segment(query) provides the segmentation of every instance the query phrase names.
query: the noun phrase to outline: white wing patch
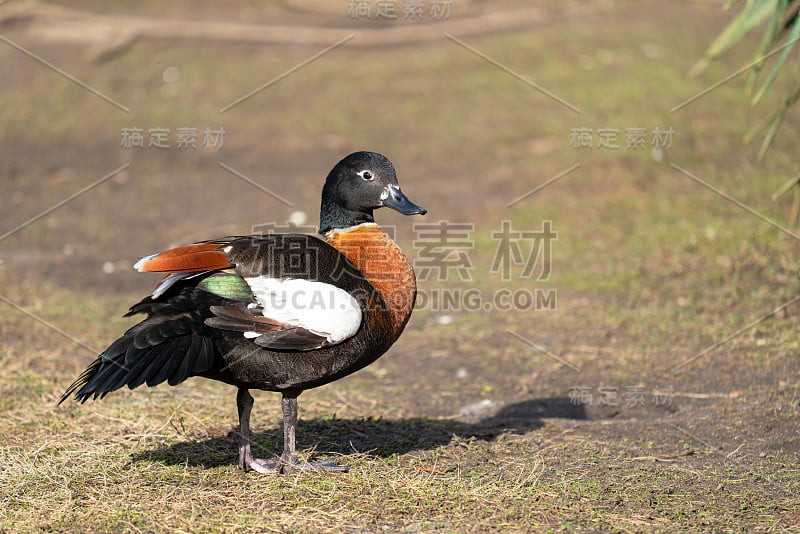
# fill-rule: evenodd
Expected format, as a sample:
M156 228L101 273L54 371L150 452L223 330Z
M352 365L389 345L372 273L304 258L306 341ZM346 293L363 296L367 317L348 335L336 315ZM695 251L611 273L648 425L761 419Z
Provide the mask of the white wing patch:
M328 343L335 344L355 335L362 323L362 311L356 299L344 290L333 285L322 282L297 279L279 279L260 276L245 278L262 310L264 316L292 326L302 327L314 333L327 338ZM259 333L245 331L244 336L248 338L258 337Z

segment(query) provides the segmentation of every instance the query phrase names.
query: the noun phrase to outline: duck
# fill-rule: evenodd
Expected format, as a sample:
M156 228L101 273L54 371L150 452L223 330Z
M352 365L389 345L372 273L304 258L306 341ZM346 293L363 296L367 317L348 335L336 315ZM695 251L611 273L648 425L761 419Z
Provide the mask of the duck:
M343 378L374 362L397 341L409 321L416 298L416 280L412 264L392 238L375 222L373 212L384 206L406 215L425 215L428 211L409 200L398 184L395 168L386 156L366 151L350 154L337 163L328 174L321 193L319 237L298 233L234 236L193 243L143 257L133 267L140 272L157 272L165 275L153 292L131 307L125 317L143 314L145 318L108 346L65 391L58 405L72 396L79 403L102 398L126 385L130 390L145 384L151 388L166 381L172 387L194 376L220 381L237 388L238 432L238 466L246 472L284 474L296 471L348 471L333 458L314 462L299 462L296 444L298 397L302 392ZM275 458L254 458L251 450L250 416L254 401L251 390L280 392L283 418L283 452Z

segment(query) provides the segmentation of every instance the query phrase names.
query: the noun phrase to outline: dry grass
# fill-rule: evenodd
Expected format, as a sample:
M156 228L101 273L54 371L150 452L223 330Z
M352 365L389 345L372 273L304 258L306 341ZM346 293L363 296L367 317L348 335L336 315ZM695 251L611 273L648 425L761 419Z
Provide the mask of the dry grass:
M686 81L682 76L721 24L701 3L660 8L621 1L585 19L558 18L545 28L469 40L471 44L582 107L579 117L449 41L423 47L336 51L220 118L219 107L317 52L141 42L111 63L91 66L69 48L37 46L36 51L136 108L129 117L118 114L13 50L0 47L0 56L12 66L1 80L0 144L9 151L0 164L0 227L11 228L128 160L132 169L2 242L0 295L99 350L132 323L119 316L154 283L126 269L136 257L177 242L248 231L252 224L284 220L292 210L317 211L319 170L349 149L370 148L391 154L409 197L430 209L429 221L474 222L473 280L424 281L422 290L531 288L530 279L505 282L488 273L496 246L490 236L504 218L523 229L551 219L558 232L552 277L540 286L558 289L558 310L477 313L420 309L391 353L359 373L300 397L299 445L307 457L341 456L350 473L261 477L236 468L235 393L230 387L194 378L181 386L118 392L99 403L54 405L63 390L95 355L5 303L0 303L0 532L552 532L797 531L800 527L798 314L795 306L773 315L675 374L671 368L798 294L797 241L679 174L668 165L674 161L785 225L791 206L768 198L796 169L796 149L788 133L778 139L767 161L756 167L755 148L740 148L738 140L753 116L740 112L741 88L732 82L674 115L668 109L739 66L736 55L711 67L707 80ZM120 152L120 127L216 126L221 122L230 132L223 153ZM661 163L647 152L574 150L568 146L571 127L675 126L675 143ZM572 406L566 396L577 385L675 389L669 406ZM253 420L257 453L273 457L282 444L277 397L257 393ZM293 199L291 210L219 169L218 159ZM511 209L507 202L579 161L581 169ZM413 251L409 220L383 213L381 221L395 225L404 250ZM180 65L179 90L166 90L160 79L165 65ZM577 367L579 373L507 334L510 329ZM108 261L119 267L109 275L100 268ZM784 131L798 128L790 114Z

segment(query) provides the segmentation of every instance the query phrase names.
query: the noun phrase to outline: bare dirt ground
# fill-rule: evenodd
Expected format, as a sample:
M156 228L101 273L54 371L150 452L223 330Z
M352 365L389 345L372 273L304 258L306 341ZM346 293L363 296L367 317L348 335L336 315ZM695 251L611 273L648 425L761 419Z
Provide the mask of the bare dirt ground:
M0 221L0 404L6 415L0 424L0 531L474 532L509 531L800 531L798 282L797 247L788 201L769 198L796 170L797 117L794 111L765 162L755 163L757 148L740 142L768 108L749 110L738 79L677 110L669 111L746 63L747 51L737 51L696 81L683 76L727 19L714 4L683 2L658 7L625 2L570 3L454 2L448 19L426 10L418 21L388 18L348 13L354 2L207 2L71 3L69 9L111 17L67 42L54 28L70 27L69 18L1 17L19 2L0 2ZM120 392L97 404L54 406L64 387L132 321L119 317L158 281L129 269L136 258L180 243L245 232L305 214L313 232L322 180L333 162L359 148L380 151L393 159L406 194L430 211L424 220L377 213L427 277L420 281L421 303L402 339L384 358L354 376L302 395L299 438L307 455L341 454L354 469L344 476L306 474L264 479L236 470L234 390L195 378L178 387ZM249 24L299 28L282 43L224 37L120 36L116 22L128 18ZM548 279L522 276L533 244L524 240L505 280L495 269L503 220L522 231L537 231L549 220L556 231ZM256 400L256 440L263 455L277 453L281 438L276 396L261 393ZM326 45L304 42L300 28L323 29L350 40L320 55ZM492 14L524 12L524 25L499 16L493 32L459 24ZM164 129L168 147L125 147L125 130L141 128L146 146ZM425 238L432 230L413 223L465 224L467 235ZM537 295L556 295L555 306L497 301L498 295ZM358 43L364 32L399 29L386 44ZM177 147L181 128L196 128L197 148ZM654 147L654 127L675 131L668 147ZM225 130L223 146L205 146L204 130ZM627 134L638 127L646 131L643 147L626 147ZM591 130L593 147L574 146L576 129ZM616 131L616 146L599 147L601 129ZM483 300L477 310L463 295L478 290ZM704 184L720 189L748 206L738 206ZM431 261L431 247L453 264ZM435 298L455 297L448 307Z

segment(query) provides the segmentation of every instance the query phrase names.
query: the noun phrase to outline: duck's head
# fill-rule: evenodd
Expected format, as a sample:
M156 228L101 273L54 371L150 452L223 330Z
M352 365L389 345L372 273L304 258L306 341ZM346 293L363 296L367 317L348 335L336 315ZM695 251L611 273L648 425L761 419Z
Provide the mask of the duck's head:
M374 222L373 211L378 208L386 206L406 215L425 214L427 210L411 202L400 189L394 167L385 156L372 152L357 152L349 155L336 164L327 177L322 194L319 232L323 234L333 229L344 228L368 222Z

